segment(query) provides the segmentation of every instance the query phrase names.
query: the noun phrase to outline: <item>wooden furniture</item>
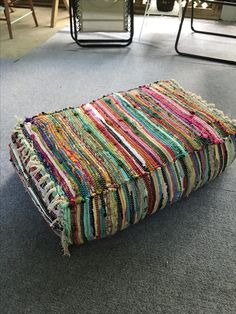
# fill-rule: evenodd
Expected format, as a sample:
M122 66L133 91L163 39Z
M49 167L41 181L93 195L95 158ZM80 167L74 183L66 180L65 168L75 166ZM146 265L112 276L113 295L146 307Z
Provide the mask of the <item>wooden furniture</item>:
M58 14L59 0L53 0L52 5L51 21L51 25L50 25L53 29L56 25L57 15ZM68 0L63 0L63 2L67 10L69 11L69 5Z
M10 39L13 39L12 24L13 24L26 17L32 14L35 24L36 27L38 27L38 24L32 0L28 0L28 5L26 4L22 5L18 3L20 1L15 1L1 0L0 3L3 7L4 8L4 12L5 18L1 18L1 20L5 20L7 23L9 35ZM14 11L13 8L24 8L29 9L29 12L28 12L23 15L19 17L14 20L11 20L10 12L11 13Z

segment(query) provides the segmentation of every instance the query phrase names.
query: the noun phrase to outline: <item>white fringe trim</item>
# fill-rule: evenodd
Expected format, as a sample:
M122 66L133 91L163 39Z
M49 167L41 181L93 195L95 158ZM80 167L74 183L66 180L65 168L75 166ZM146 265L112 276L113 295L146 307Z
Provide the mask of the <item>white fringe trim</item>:
M70 242L64 231L65 222L64 219L64 207L69 203L67 198L65 196L58 194L58 190L55 183L47 172L45 168L37 157L34 150L33 146L27 141L23 133L20 125L24 121L18 119L18 123L13 131L17 136L18 141L19 141L21 146L18 148L15 147L18 157L21 161L28 173L31 177L41 194L43 199L47 205L49 212L53 211L60 215L49 225L52 229L57 222L63 229L61 233L61 244L64 251L64 255L70 256L69 247ZM40 172L41 176L39 181L35 178ZM46 184L42 189L42 184L46 183ZM50 196L52 196L52 201L49 200ZM36 168L32 171L30 171L31 168Z
M234 119L225 114L224 112L216 108L216 105L213 103L209 103L200 96L192 92L186 91L178 82L173 79L170 81L174 82L175 85L185 93L193 97L201 102L200 107L201 105L204 107L214 114L218 115L223 120L227 123L233 125L235 128L236 126L236 119Z
M70 252L68 246L68 242L67 237L64 230L63 229L61 236L61 243L64 253L65 256L69 256L70 258Z

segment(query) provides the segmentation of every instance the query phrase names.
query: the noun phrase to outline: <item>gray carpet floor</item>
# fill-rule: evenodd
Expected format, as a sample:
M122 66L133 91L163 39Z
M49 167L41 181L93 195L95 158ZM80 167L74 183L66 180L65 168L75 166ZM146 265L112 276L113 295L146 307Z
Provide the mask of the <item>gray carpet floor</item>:
M1 218L1 251L0 255L1 265L1 313L26 313L41 314L48 313L105 314L128 313L221 314L236 313L236 234L235 230L236 222L235 206L236 198L236 162L222 176L182 201L166 209L138 224L108 239L72 248L70 258L63 257L59 244L59 240L51 231L40 216L22 185L9 161L8 148L10 133L15 123L15 115L20 117L31 116L41 111L50 111L73 105L75 106L114 91L124 90L161 79L176 79L185 88L199 94L232 116L236 117L236 67L180 57L175 54L173 48L176 29L166 26L179 21L166 18L150 18L149 23L155 19L161 19L163 28L156 29L145 27L141 43L135 39L130 47L123 49L80 49L72 41L66 29L58 33L44 45L19 60L1 60ZM202 46L207 52L207 44ZM225 54L229 53L229 49L225 48Z

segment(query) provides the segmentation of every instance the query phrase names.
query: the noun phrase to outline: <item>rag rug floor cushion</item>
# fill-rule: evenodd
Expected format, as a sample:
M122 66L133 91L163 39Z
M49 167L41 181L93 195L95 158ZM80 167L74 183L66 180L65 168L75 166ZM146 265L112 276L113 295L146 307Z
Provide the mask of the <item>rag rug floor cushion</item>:
M65 254L69 254L68 246L72 244L80 245L88 241L107 237L138 222L148 216L188 195L216 177L236 158L236 122L198 96L184 90L174 80L169 81L161 81L124 92L115 93L75 108L70 108L50 113L41 113L31 118L18 122L13 132L10 147L11 160L24 184L41 213L52 229L61 237L61 241Z

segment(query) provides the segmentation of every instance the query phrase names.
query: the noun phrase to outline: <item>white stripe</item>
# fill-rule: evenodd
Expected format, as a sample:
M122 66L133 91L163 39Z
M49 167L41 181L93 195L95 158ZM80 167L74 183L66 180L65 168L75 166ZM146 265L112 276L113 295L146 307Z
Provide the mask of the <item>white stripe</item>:
M91 110L97 118L103 122L108 128L112 129L113 132L121 139L123 143L136 157L141 162L143 166L146 166L145 160L142 157L125 139L122 135L121 135L109 125L107 124L105 120L98 111L89 104L87 104L86 107L87 108Z

